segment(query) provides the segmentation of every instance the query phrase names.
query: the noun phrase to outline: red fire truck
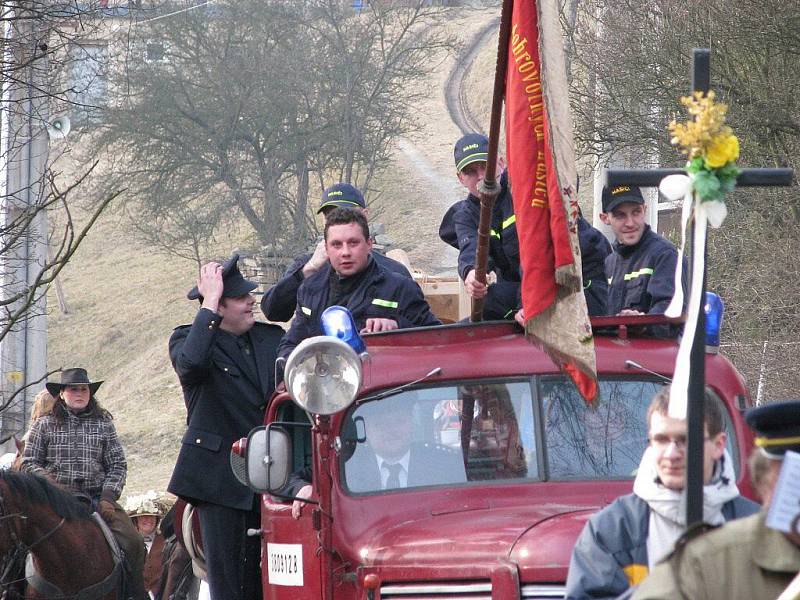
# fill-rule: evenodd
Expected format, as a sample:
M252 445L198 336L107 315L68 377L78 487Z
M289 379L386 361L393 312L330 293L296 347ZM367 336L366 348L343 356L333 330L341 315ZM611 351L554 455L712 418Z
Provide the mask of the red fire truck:
M621 495L628 493L647 441L645 411L655 392L671 378L678 347L675 340L633 335L630 328L609 318L594 323L615 326L595 339L600 393L595 406L588 406L574 386L545 354L526 340L514 323L465 324L397 331L366 336L366 352L359 354L337 338L314 338L299 346L286 365L287 392L279 390L269 402L265 427L254 430L238 447L242 460L231 459L242 480L262 494L263 591L265 599L538 599L562 597L571 550L588 516ZM751 495L745 471L752 440L739 413L751 403L742 377L722 354L706 353L707 394L721 399L727 409L728 449L734 460L741 490ZM291 516L292 499L283 497L289 475L313 481L313 493L299 520ZM404 450L405 469L390 486L377 455Z

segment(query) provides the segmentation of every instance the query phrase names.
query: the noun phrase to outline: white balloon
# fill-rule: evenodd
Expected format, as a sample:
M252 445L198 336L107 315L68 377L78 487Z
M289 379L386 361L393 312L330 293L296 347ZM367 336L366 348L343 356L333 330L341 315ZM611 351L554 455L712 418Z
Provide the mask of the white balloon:
M684 198L689 190L690 183L690 179L687 175L679 174L674 174L666 177L660 182L659 189L662 194L670 201L676 201Z

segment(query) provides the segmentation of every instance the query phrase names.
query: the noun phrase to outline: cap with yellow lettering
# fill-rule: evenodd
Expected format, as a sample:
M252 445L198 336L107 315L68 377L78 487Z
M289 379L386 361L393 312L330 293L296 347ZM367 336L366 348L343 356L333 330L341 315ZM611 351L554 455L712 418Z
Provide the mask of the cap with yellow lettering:
M770 403L748 410L745 414L745 420L754 431L756 435L754 441L755 445L771 458L782 459L785 452L790 450L800 453L800 400L787 401Z
M620 205L627 202L644 204L644 200L641 191L638 187L626 186L616 186L610 189L606 186L603 190L602 197L602 209L604 213L608 213L612 211Z
M317 212L322 212L326 209L340 207L358 208L365 209L366 205L364 197L361 191L354 186L348 183L337 183L327 188L323 193L320 206Z
M464 136L457 141L454 148L454 156L456 168L459 173L468 165L477 162L486 162L488 158L488 138L482 134L472 133Z

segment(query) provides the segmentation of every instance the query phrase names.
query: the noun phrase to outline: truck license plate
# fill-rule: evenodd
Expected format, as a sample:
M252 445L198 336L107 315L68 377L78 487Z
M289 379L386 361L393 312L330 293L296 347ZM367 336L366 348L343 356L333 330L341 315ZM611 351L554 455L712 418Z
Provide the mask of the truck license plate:
M303 586L302 544L289 544L267 543L268 579L270 584L286 586Z

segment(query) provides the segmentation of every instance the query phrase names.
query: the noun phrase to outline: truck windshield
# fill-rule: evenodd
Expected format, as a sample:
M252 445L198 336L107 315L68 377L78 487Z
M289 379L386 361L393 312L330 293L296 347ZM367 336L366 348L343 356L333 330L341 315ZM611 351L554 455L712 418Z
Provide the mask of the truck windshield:
M340 436L340 469L345 487L353 493L370 493L397 488L444 485L495 480L602 480L630 478L634 476L647 442L646 410L661 383L647 380L601 380L599 401L591 408L581 399L573 385L562 377L542 377L515 381L468 382L412 389L383 399L365 402L354 407L345 417ZM729 434L730 450L735 447L735 438Z

